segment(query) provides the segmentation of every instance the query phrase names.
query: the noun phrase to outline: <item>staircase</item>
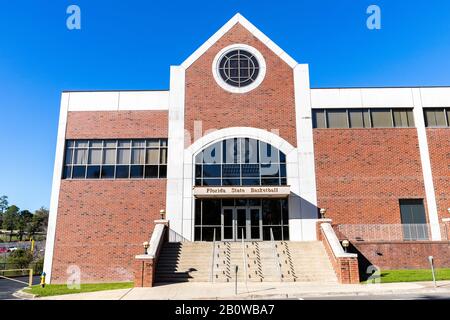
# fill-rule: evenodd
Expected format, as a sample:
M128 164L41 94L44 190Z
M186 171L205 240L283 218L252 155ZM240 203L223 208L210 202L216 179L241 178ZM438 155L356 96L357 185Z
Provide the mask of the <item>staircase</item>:
M318 241L304 242L276 241L269 242L244 242L244 249L241 242L215 242L215 249L212 242L197 242L165 243L162 249L156 269L156 282L179 282L188 281L211 282L211 271L214 282L231 282L235 280L235 266L238 265L238 281L259 282L312 282L338 282L322 243ZM212 256L214 249L214 259Z

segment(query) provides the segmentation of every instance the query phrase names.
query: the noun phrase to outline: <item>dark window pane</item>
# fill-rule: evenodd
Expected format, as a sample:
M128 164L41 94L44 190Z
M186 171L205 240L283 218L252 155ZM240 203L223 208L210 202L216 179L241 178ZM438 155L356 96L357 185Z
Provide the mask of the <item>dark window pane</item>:
M195 177L197 178L201 178L202 176L202 165L195 165Z
M242 176L245 177L259 177L260 173L259 166L258 164L243 164L242 167Z
M260 206L261 204L261 200L259 199L248 199L248 205L251 206Z
M287 185L287 178L281 178L280 180L280 184L283 185Z
M262 203L262 215L263 225L281 225L281 211L280 200L276 199L270 199L268 200L263 200Z
M269 179L265 178L267 179L261 179L261 185L280 185L280 182L278 178L274 179L275 178Z
M220 186L221 184L221 180L219 179L203 179L203 186Z
M156 165L149 165L145 166L145 178L158 178L158 166Z
M238 164L225 164L223 165L222 166L222 176L225 177L240 177L240 165Z
M144 176L144 166L142 165L133 165L131 166L130 177L133 178L143 178Z
M166 178L167 176L167 166L165 165L160 165L159 168L159 177L162 178Z
M203 164L203 177L208 178L220 178L221 176L221 165L209 165L205 164L204 166Z
M86 166L73 166L73 170L72 177L74 179L84 179L86 174Z
M112 179L114 178L114 174L115 168L114 166L102 166L101 173L101 178L104 179Z
M88 166L87 171L87 178L90 179L99 179L100 177L100 166Z
M221 225L221 201L219 200L211 200L207 199L209 200L203 200L203 211L202 224L205 225Z
M348 128L348 126L347 113L345 109L329 109L331 110L327 110L327 120L328 128Z
M312 112L313 128L326 128L325 119L325 115L324 110L320 109L321 110L313 110Z
M69 166L65 166L63 170L63 179L70 179L71 177L71 168L73 167Z
M284 225L288 225L289 221L288 216L289 212L288 207L288 200L286 199L282 199L280 200L281 204L282 216L282 220Z
M284 177L288 176L286 174L286 164L280 164L280 177Z
M64 163L67 164L72 164L73 153L74 149L67 149L66 148L65 159Z
M260 184L260 179L258 178L243 178L242 181L242 185L245 186L259 186Z
M286 161L286 157L284 153L280 151L280 163L285 163Z
M288 226L284 226L283 229L283 240L285 241L289 241L289 228Z
M240 180L241 179L233 179L227 178L223 178L222 183L222 185L227 186L225 185L232 186L237 186L241 185Z
M390 109L371 109L372 122L372 126L375 128L388 128L393 126L392 120L391 111Z
M201 241L201 227L195 227L194 238L195 241Z
M116 167L116 178L119 179L125 179L129 178L129 174L130 168L128 165L119 165L117 166Z

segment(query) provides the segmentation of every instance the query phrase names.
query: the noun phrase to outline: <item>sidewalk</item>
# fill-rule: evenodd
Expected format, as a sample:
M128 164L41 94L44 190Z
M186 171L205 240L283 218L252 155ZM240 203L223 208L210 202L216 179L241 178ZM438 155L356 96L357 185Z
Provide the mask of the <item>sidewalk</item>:
M450 281L439 281L436 289L432 282L389 283L383 284L363 284L345 285L333 283L298 283L293 282L285 283L248 283L248 291L244 283L238 283L238 294L235 296L235 290L234 283L203 283L195 282L161 285L151 288L137 288L105 291L38 298L49 300L162 300L205 299L282 299L311 297L338 296L352 296L419 293L450 293Z

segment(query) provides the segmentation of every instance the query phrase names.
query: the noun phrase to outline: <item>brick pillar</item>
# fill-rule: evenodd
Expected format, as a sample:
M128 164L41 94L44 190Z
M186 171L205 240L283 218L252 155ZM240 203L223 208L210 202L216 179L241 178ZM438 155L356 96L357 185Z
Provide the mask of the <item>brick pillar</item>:
M444 230L442 230L442 240L446 240L450 241L450 218L443 218L442 221L444 225Z
M168 241L169 231L169 221L164 219L154 221L155 226L159 224L162 224L166 226L164 233L161 240L157 244L158 240L154 239L153 233L150 242L150 246L157 246L156 250L154 255L147 254L137 255L135 256L134 267L134 287L152 287L154 282L157 260L158 262L159 252L163 243Z
M154 258L148 255L135 255L134 270L134 287L152 287L154 278Z

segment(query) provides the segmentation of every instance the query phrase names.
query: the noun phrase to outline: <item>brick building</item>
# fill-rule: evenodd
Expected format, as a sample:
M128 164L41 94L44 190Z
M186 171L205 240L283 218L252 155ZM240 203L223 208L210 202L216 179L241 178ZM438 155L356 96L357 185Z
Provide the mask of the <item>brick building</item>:
M374 88L348 88L316 89L310 87L308 65L298 63L238 13L180 65L170 67L170 89L165 91L120 91L62 92L60 115L45 263L48 281L65 283L70 265L79 268L84 282L133 280L134 256L143 252L142 243L150 238L162 208L169 223L168 242L252 241L285 241L298 242L318 240L316 225L322 214L331 219L338 238L348 239L360 257L390 268L388 251L401 256L401 246L420 247L425 256L432 249L439 263L448 264L448 233L446 224L449 218L450 194L450 87ZM423 262L411 263L418 256L412 256L394 267L421 267ZM384 251L383 262L373 252Z

